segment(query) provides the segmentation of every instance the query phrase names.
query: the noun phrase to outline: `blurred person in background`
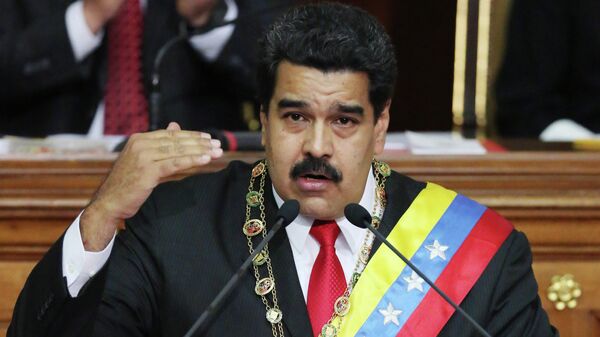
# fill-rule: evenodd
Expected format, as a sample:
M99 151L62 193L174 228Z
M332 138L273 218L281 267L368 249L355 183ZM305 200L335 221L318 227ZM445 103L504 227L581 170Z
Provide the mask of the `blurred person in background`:
M164 127L168 121L175 121L187 129L214 128L234 130L248 130L248 117L243 117L243 110L253 106L254 88L255 42L262 30L277 13L273 11L259 14L242 22L210 30L210 25L254 13L268 5L269 1L217 0L88 0L66 1L0 0L0 134L40 137L60 133L72 133L99 136L106 134L130 134L147 130L150 122L148 97L153 63L159 50L167 41L183 31L206 30L178 45L167 53L160 69L162 95L157 127Z
M600 1L594 0L514 0L509 24L505 58L496 85L498 107L497 114L497 124L500 135L506 137L532 138L546 135L547 138L584 136L600 133Z

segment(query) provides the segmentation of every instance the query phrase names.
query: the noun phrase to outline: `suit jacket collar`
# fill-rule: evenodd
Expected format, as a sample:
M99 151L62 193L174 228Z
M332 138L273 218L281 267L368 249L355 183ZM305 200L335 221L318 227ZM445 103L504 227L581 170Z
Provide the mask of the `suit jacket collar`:
M391 175L387 180L385 188L387 200L386 206L380 226L378 230L386 237L388 236L400 218L406 211L419 193L426 185L425 183L419 182L407 177L392 171ZM380 240L375 239L370 254L371 258L381 244Z
M276 282L276 286L278 302L283 314L283 322L288 331L291 336L312 336L312 331L306 307L293 257L291 246L285 231L281 230L273 239L269 246L272 261L273 271ZM271 188L265 188L265 202L267 222L270 224L274 223L278 208L273 195ZM271 186L271 182L268 178L264 186Z

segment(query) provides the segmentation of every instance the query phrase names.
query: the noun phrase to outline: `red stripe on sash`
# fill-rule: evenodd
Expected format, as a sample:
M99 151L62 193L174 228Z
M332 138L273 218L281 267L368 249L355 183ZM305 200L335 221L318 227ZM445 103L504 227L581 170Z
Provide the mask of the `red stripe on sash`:
M448 264L435 283L444 292L456 303L461 303L479 278L504 241L513 230L512 224L491 210L487 209ZM455 311L450 304L446 303L443 298L431 288L396 337L422 337L437 336Z

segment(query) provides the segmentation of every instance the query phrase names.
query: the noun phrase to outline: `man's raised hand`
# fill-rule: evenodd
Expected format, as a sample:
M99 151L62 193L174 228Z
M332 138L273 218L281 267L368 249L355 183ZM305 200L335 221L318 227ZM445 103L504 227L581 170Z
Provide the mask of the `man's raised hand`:
M213 159L221 157L223 153L220 142L210 138L209 134L193 131L182 131L177 123L171 122L166 129L132 135L104 181L89 205L81 216L80 227L85 249L89 251L101 251L108 245L119 223L135 214L156 186L163 182L177 179L194 174Z

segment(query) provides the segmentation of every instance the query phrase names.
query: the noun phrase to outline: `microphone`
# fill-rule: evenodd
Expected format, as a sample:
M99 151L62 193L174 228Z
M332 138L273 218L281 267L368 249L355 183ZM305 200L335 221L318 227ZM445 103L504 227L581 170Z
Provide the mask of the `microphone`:
M417 274L448 303L465 318L466 318L481 335L487 337L491 337L473 318L455 303L440 289L418 268L400 252L376 229L372 226L371 222L372 218L368 211L357 203L351 203L346 206L344 210L345 217L354 225L360 228L367 228L381 241L389 248Z
M150 131L158 130L160 114L161 93L160 84L160 69L162 62L166 55L173 47L181 42L186 40L195 35L203 34L213 29L255 18L271 12L285 8L290 6L285 1L278 4L264 7L245 14L231 20L224 20L220 22L209 24L203 27L197 28L190 30L184 28L180 29L180 33L166 42L158 51L153 63L151 78L151 88L149 102L149 127Z
M291 223L297 216L299 212L299 201L291 199L284 202L277 214L275 223L271 229L263 239L256 247L253 252L244 262L234 275L230 279L227 283L183 337L192 337L198 331L203 332L205 325L211 319L227 297L240 281L242 276L247 270L255 257L259 254L274 236L281 228Z
M222 145L223 150L232 152L241 151L263 151L264 149L261 143L261 132L245 131L231 131L216 129L208 129L203 131L210 134L212 138L220 140Z

